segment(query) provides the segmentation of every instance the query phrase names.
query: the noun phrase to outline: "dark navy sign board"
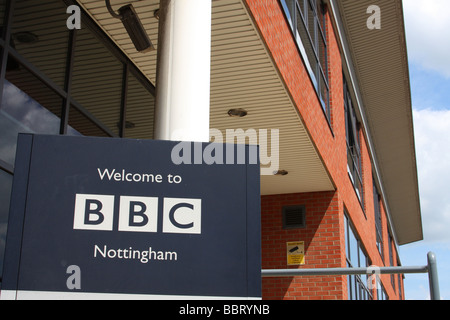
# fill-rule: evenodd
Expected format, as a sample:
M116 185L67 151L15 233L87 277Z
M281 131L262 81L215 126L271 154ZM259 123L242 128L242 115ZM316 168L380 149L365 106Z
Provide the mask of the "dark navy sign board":
M23 134L19 137L7 240L1 298L41 298L47 294L52 298L77 296L65 295L76 293L79 297L102 298L112 294L162 298L173 296L192 297L261 298L260 197L260 170L258 164L174 164L170 155L177 142L53 136ZM210 144L202 144L203 150Z

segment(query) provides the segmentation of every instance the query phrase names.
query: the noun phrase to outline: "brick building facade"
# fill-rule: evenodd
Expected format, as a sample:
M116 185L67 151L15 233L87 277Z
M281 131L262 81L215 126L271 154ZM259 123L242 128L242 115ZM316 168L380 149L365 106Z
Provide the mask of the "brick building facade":
M246 2L286 86L333 182L336 191L268 195L262 197L262 221L263 269L277 269L292 268L287 265L286 243L290 241L305 241L305 264L299 268L332 268L347 267L349 241L346 229L350 227L360 249L359 260L364 254L364 262L352 267L385 266L396 266L400 265L397 247L389 230L384 198L373 196L379 194L373 177L374 167L367 141L367 129L360 122L357 126L357 137L360 149L360 173L362 186L357 187L348 168L348 125L345 102L344 83L346 76L343 70L343 56L332 18L330 3L323 4L324 31L326 35L327 47L326 51L330 96L330 115L328 120L320 104L314 84L310 81L304 81L310 78L294 38L289 15L292 11L290 6L303 6L301 1L265 1L247 0ZM366 288L366 278L339 276L318 277L274 278L263 279L263 297L269 299L404 299L402 275L383 275L378 290ZM283 207L302 205L306 210L306 226L296 229L283 228L282 217ZM377 239L377 231L380 226L381 239Z
M280 139L271 141L276 171L261 176L262 269L400 266L399 246L423 239L418 188L407 53L401 0L378 0L375 7L372 0L212 0L210 108L210 127L224 133L228 130L278 129ZM158 50L138 52L121 22L109 13L104 0L0 0L0 265L2 266L17 137L19 132L143 139L155 139ZM263 278L263 299L404 299L402 275L383 275L376 289L370 289L364 276L340 276L273 278ZM123 5L132 4L156 49L160 39L158 13L161 0L113 0L114 11ZM287 243L304 241L304 265L287 266ZM81 29L67 28L68 5L80 7ZM193 74L182 81L197 93ZM381 26L370 27L374 20L381 19ZM14 104L20 98L27 103ZM242 110L241 117L231 116Z

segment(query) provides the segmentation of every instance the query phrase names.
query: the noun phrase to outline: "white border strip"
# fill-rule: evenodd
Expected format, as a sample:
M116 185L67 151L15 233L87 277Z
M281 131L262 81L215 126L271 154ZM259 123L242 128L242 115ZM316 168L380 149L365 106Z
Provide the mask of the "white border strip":
M262 298L252 297L232 297L210 296L199 296L177 295L151 295L129 294L99 293L69 292L34 291L22 291L2 290L0 294L1 300L262 300Z

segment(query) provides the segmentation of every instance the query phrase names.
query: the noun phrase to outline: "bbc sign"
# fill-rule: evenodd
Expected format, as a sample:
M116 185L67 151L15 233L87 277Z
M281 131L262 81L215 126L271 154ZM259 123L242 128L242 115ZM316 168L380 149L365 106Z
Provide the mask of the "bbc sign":
M258 164L206 164L202 163L176 164L171 159L178 142L115 139L20 134L18 145L6 247L1 299L137 299L188 299L209 298L238 299L261 298L260 193L260 169ZM211 144L203 143L195 148L211 149Z
M115 200L114 196L110 195L94 195L76 194L74 222L74 229L83 230L96 230L113 231L114 206ZM120 196L119 221L118 231L143 232L147 232L152 233L157 232L158 204L159 199L152 197L140 197ZM201 199L188 199L164 198L163 223L163 233L172 233L201 234ZM181 219L188 221L181 223ZM189 212L183 214L183 210Z

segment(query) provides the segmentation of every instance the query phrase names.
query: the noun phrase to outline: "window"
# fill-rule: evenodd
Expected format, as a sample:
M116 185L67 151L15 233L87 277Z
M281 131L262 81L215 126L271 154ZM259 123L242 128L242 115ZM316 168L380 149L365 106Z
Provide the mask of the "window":
M60 127L60 111L62 104L62 98L30 73L19 64L19 70L15 70L7 71L5 81L4 79L3 94L0 109L0 159L12 166L14 165L16 151L17 137L18 133L27 133L58 134Z
M3 25L4 23L5 14L6 4L6 0L0 0L0 25L1 31L4 31ZM3 32L0 32L0 37L4 38L3 37Z
M6 239L7 226L9 211L9 204L12 185L12 175L8 172L4 170L0 169L0 278L3 271L3 258L5 249Z
M364 267L369 267L370 263L360 240L357 236L347 214L344 215L345 223L345 233L346 253L347 267L351 268ZM372 300L373 298L372 294L367 285L367 275L347 275L348 297L349 300Z
M381 198L379 194L378 189L375 182L375 179L373 179L373 190L374 206L375 222L376 244L379 252L384 262L383 238L382 233L381 211Z
M331 122L331 114L329 97L328 66L327 41L326 32L326 7L321 0L280 0L283 8L304 62L317 93L324 112L329 123Z
M394 245L392 237L390 231L388 234L388 240L389 256L389 260L390 266L394 266L393 249L393 245ZM391 282L392 286L394 289L395 291L395 275L393 274L391 274Z
M389 298L384 287L381 282L380 280L377 285L377 300L389 300Z
M129 71L128 80L127 95L126 99L127 103L126 104L124 136L126 138L134 138L136 139L149 138L153 136L154 115L153 112L148 112L149 109L153 110L155 102L155 98L145 86L147 85L141 81L133 74Z
M155 88L147 79L86 14L82 10L82 30L69 30L66 25L67 16L66 12L67 6L77 2L70 0L0 0L0 75L5 75L0 80L0 280L2 275L4 247L9 209L9 202L13 177L17 135L23 133L59 134L113 137L129 137L139 139L153 139L154 96Z
M6 79L42 107L53 114L58 128L57 133L73 135L77 134L108 137L125 137L125 128L140 138L151 139L154 135L147 128L153 128L154 98L154 87L131 62L82 10L82 28L78 30L69 30L66 25L66 7L76 1L66 0L15 0L10 2L12 6L5 6L4 0L0 2L0 22L4 22L3 13L11 17L8 24L1 27L3 37L7 36L9 40L1 43L1 47L5 47L8 60L6 71ZM127 90L131 90L130 111L138 105L141 113L135 123L126 122ZM132 77L128 88L126 79Z
M24 58L38 68L41 72L49 77L54 83L62 88L64 87L65 73L65 67L67 58L69 33L66 24L67 15L62 15L61 12L66 12L67 6L61 1L23 0L15 0L14 7L11 40L14 45L14 49Z
M107 134L114 136L119 136L119 127L121 112L121 101L123 77L123 64L115 58L113 54L99 40L88 28L83 28L77 32L74 56L73 73L71 87L71 96L78 104L74 106L80 112L86 116L97 120ZM71 121L71 115L69 112L69 121Z
M399 300L403 300L402 284L402 274L398 274L398 285L399 291L398 289L399 293Z
M343 80L344 84L344 97L345 119L346 130L347 152L347 167L349 175L355 189L355 191L364 210L364 197L362 177L362 167L360 141L360 124L357 119L348 84L344 76Z

